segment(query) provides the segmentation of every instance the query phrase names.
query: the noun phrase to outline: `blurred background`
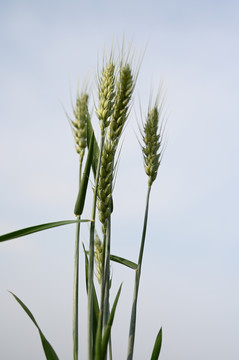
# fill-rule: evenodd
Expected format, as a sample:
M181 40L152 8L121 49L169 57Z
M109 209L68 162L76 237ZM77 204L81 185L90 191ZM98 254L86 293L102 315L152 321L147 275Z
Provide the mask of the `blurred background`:
M163 326L163 345L160 360L221 360L238 358L239 288L238 196L239 70L238 24L239 6L237 1L140 0L103 1L3 0L0 6L1 79L0 84L0 234L32 225L66 219L74 219L73 211L77 192L78 158L76 154L72 135L65 111L71 116L77 88L87 83L92 95L90 105L98 133L93 103L97 103L96 88L97 67L101 68L104 51L109 52L113 43L117 52L124 36L126 45L131 44L132 51L140 58L145 50L135 92L134 103L124 137L114 195L113 233L112 252L137 262L147 185L141 153L137 138L139 134L137 121L142 122L139 109L141 103L143 118L147 111L150 94L156 95L162 81L166 95L167 135L167 146L157 179L153 186L149 222L139 298L135 360L149 360L158 329ZM15 292L31 310L47 338L55 349L60 359L70 359L72 355L72 304L74 237L74 224L0 244L0 358L5 359L43 360L44 355L36 328L7 290ZM123 289L113 328L114 360L126 359L129 318L134 275L132 270L113 264L113 295L123 280ZM80 342L81 359L86 359L86 308L83 255L81 251ZM88 245L88 228L85 224L82 231L82 241ZM90 217L90 203L84 215Z

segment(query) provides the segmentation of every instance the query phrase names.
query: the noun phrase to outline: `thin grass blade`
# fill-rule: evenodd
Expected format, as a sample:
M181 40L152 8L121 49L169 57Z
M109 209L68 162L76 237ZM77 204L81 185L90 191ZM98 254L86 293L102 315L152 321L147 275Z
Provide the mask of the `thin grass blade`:
M56 353L51 345L45 337L31 312L27 307L15 294L10 291L9 291L20 305L24 310L30 318L37 328L39 332L42 344L45 354L47 360L59 360L59 359Z
M80 183L79 190L76 203L75 206L74 212L76 216L80 216L82 214L85 202L86 193L89 179L90 170L92 162L93 157L94 141L94 134L93 131L91 137L90 141L88 154L82 179Z
M113 255L110 255L111 262L112 261L119 263L128 267L132 269L136 270L138 266L137 264L131 261L121 257Z
M96 293L95 287L93 285L93 340L94 338L93 344L97 343L96 342L97 332L99 321L99 305ZM88 293L88 259L87 252L86 252L84 244L83 243L83 247L85 255L85 277L87 293Z
M83 247L85 255L85 271L86 285L87 293L88 291L88 259L87 252L86 252L84 244L83 243ZM98 300L96 295L95 286L94 288L94 295L95 293L94 299L95 297L94 303L95 303L94 307L96 311L95 312L97 316L97 320L98 322L99 310Z
M110 260L116 262L132 269L135 270L138 268L138 265L135 263L127 259L114 255L111 254L110 256ZM86 251L87 254L90 254L88 253L90 252Z
M115 313L119 298L121 292L122 284L121 284L117 293L112 309L109 316L108 322L106 326L102 341L102 358L103 360L105 356L107 351L107 347L110 337L111 330L114 318Z
M76 219L78 220L66 220L55 222L47 223L29 227L22 229L9 233L5 234L0 236L0 242L4 242L5 241L10 240L24 236L32 234L36 232L37 232L49 229L60 226L71 224L79 222L90 222L90 220L86 219L82 220Z
M98 320L98 324L97 329L95 341L95 347L94 360L100 360L104 359L102 355L102 312L100 312Z
M90 118L87 118L87 145L89 149L90 145L91 137L93 136L94 143L93 150L92 168L94 176L95 179L96 175L98 162L99 152L100 152L98 144L94 134L94 132ZM111 214L113 211L113 200L111 196Z
M99 147L94 134L94 130L93 130L90 118L87 118L87 142L88 148L90 148L90 144L92 136L93 136L93 144L94 142L93 151L92 168L94 175L95 178L96 174L97 168L99 153Z
M162 328L161 328L156 338L152 354L151 359L152 360L158 360L160 354L162 343Z

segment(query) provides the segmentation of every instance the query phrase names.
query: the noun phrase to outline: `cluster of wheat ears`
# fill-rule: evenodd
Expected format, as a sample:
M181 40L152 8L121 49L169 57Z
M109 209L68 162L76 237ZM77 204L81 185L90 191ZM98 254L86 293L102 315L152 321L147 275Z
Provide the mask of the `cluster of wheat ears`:
M112 54L104 57L102 68L98 77L98 99L95 113L99 121L100 137L99 144L97 143L91 120L91 116L88 107L89 95L86 90L77 94L76 103L73 110L74 120L70 119L71 128L74 135L76 150L79 157L79 189L74 211L76 219L38 225L0 236L1 242L55 227L72 223L76 223L73 301L73 360L78 359L79 263L80 239L80 228L84 222L89 222L89 249L82 245L85 256L85 275L88 300L88 351L88 360L104 360L113 358L113 339L111 339L111 330L121 290L121 285L111 305L110 296L111 283L110 264L115 261L132 269L135 273L135 279L129 330L127 360L133 360L133 355L136 325L137 303L147 226L150 193L153 183L156 179L163 152L163 145L162 141L164 129L162 98L158 95L152 106L150 105L141 129L141 148L144 161L145 172L148 179L148 186L142 235L137 263L111 254L111 218L113 211L113 192L118 156L118 148L122 133L125 128L132 105L132 98L138 74L138 70L128 52L121 50L117 58ZM46 359L58 359L56 352L45 337L34 317L28 308L16 295L12 294L25 311L38 329L45 354ZM82 219L91 171L94 184L93 189L93 199L91 219ZM159 357L162 341L162 329L159 329L150 359L155 360ZM96 231L95 227L98 220L101 225L100 236ZM99 284L95 285L95 275Z

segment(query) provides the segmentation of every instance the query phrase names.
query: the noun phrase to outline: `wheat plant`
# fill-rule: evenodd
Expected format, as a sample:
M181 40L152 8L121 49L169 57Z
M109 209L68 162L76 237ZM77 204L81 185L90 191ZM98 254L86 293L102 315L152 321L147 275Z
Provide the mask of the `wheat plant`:
M111 336L111 330L121 291L121 284L113 302L110 304L111 281L112 281L110 272L111 262L117 262L132 269L135 273L134 291L132 288L132 305L129 330L127 360L133 360L136 328L138 294L140 282L147 227L150 195L153 183L156 180L163 153L163 103L161 96L157 97L153 106L149 106L147 115L140 130L141 136L141 149L145 172L148 182L144 220L137 264L128 259L113 255L111 251L112 232L111 227L111 218L113 214L113 193L118 161L120 140L128 120L138 73L138 67L133 65L132 56L122 50L116 58L112 51L110 56L104 58L103 65L98 77L98 97L95 103L95 112L91 117L88 105L90 94L86 91L77 94L75 105L73 109L73 120L68 116L74 138L76 151L79 157L79 188L74 210L75 219L33 226L0 236L0 242L18 238L22 236L59 226L70 224L76 224L73 293L73 360L79 360L79 344L78 321L80 308L79 303L79 269L81 265L79 261L80 245L80 227L89 222L89 248L87 249L83 243L83 249L85 261L85 277L88 301L87 330L88 338L86 346L88 360L99 360L114 359L113 346L114 340ZM45 337L33 315L27 307L16 295L11 293L24 310L38 329L46 359L58 359L56 352ZM155 360L159 358L162 341L162 329L160 329L156 337L154 348L148 359ZM85 199L92 187L93 193L91 215L90 219L81 218L85 207ZM100 139L98 144L92 124L92 118L95 115L98 120ZM100 223L100 233L96 231L96 225ZM93 186L88 186L90 177Z

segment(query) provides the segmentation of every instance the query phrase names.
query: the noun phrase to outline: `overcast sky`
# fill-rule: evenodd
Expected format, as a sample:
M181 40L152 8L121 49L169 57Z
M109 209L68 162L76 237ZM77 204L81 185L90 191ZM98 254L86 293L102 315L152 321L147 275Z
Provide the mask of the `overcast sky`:
M136 261L139 246L147 184L140 150L136 136L139 132L136 118L140 119L139 100L145 115L152 87L155 95L162 80L166 91L167 133L167 147L157 180L153 186L149 222L140 293L135 360L149 360L157 330L163 325L163 346L160 360L221 360L238 358L239 289L238 285L239 263L238 219L239 207L238 185L239 181L238 159L239 147L239 44L239 5L237 1L152 1L81 1L45 0L39 1L10 0L0 2L0 41L1 47L0 76L0 234L40 223L74 218L73 211L77 190L78 160L65 110L71 115L77 89L87 81L94 94L97 66L101 61L104 48L110 52L112 42L117 46L125 34L126 44L131 41L139 58L146 48L135 92L134 104L125 133L114 197L113 235L112 252ZM61 359L70 359L72 355L71 322L74 237L74 225L0 244L0 359L43 360L44 356L36 329L7 291L14 291L31 309L45 334ZM132 294L133 272L113 264L113 293L123 280L123 290L115 320L113 344L115 360L126 359L129 313ZM81 357L85 360L85 297L80 297L81 315ZM83 261L81 257L81 290L84 294ZM82 234L82 240L88 244L87 225ZM93 96L89 105L94 111ZM90 206L86 211L86 216L90 214Z

